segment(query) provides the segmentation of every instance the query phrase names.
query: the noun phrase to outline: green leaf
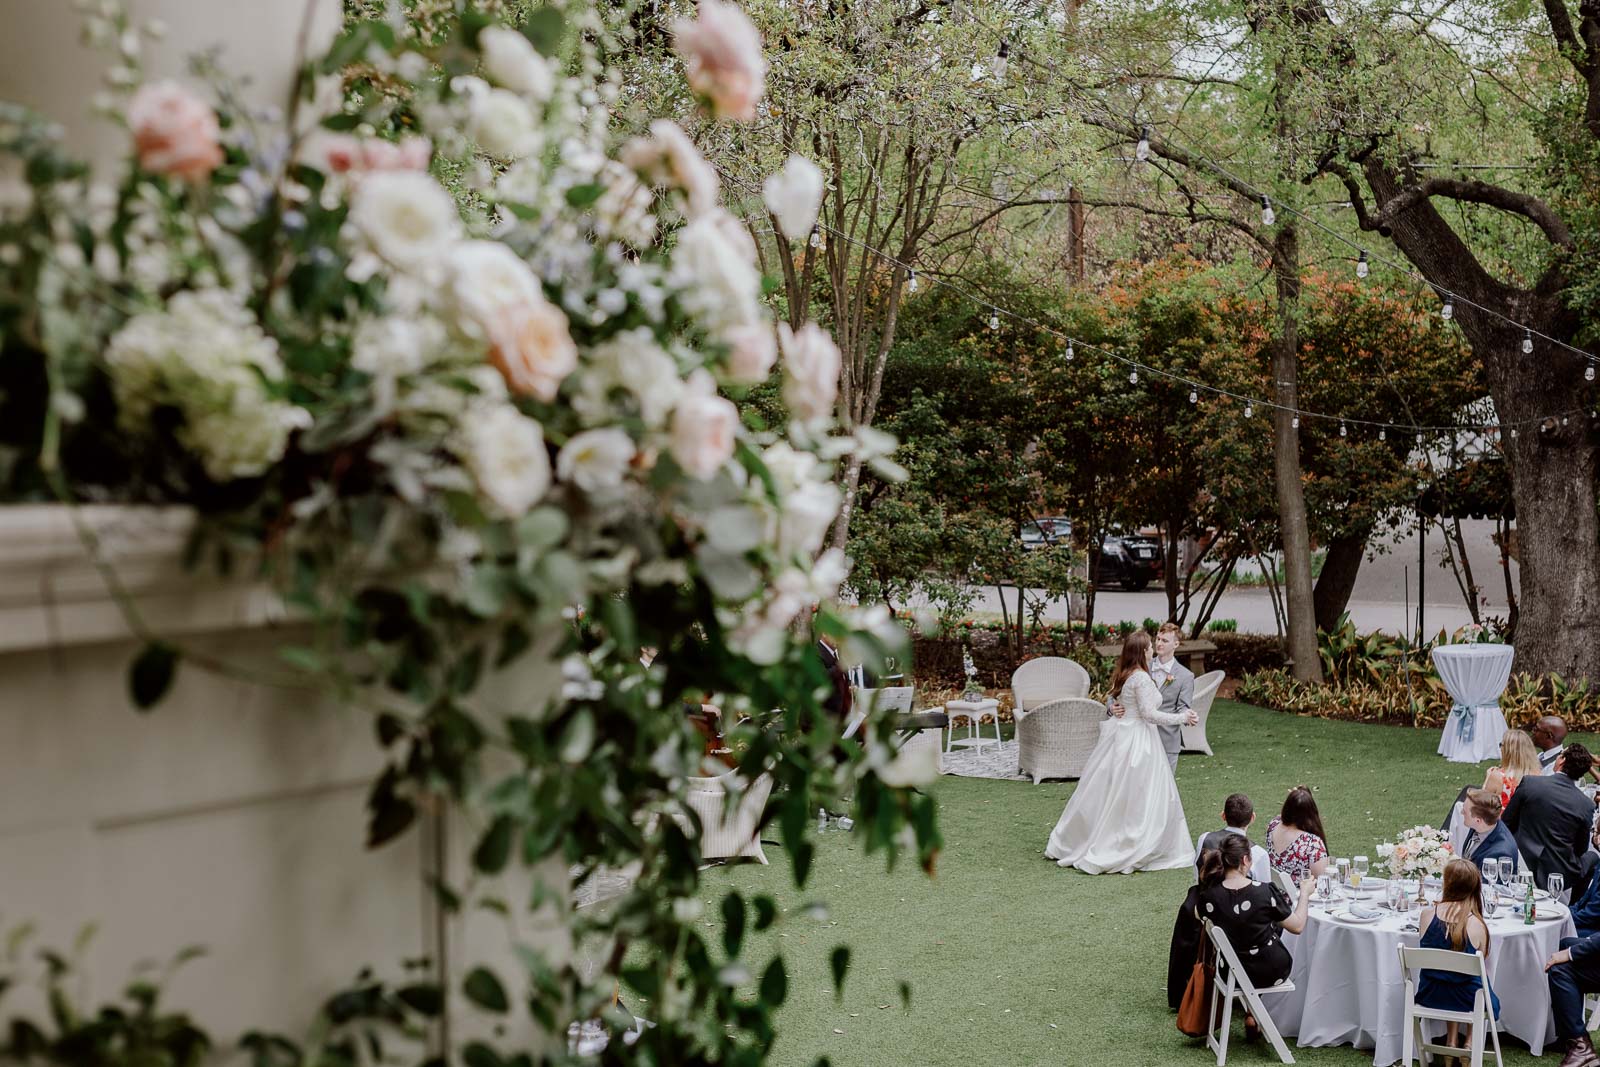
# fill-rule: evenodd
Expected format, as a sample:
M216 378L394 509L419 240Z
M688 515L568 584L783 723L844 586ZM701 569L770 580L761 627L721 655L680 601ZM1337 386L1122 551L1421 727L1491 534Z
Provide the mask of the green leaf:
M462 1061L466 1067L505 1067L505 1062L495 1050L481 1042L471 1042L462 1050Z
M480 617L488 618L499 614L503 610L507 588L506 580L499 568L485 565L474 569L463 590L463 598L468 609Z
M155 641L146 645L130 666L128 680L130 696L136 708L142 711L149 710L164 697L174 680L179 655L177 649L163 642Z
M559 11L549 7L540 7L530 12L520 30L540 53L549 59L558 55L565 32L565 19Z
M420 983L402 987L396 991L396 997L409 1008L426 1017L436 1017L442 1012L444 1000L442 992L437 985L430 983Z
M802 841L791 849L792 858L793 876L796 885L801 887L805 885L814 856L814 847L810 841Z
M850 947L843 945L834 947L830 955L830 965L834 983L836 999L842 1000L844 980L849 967L851 952Z
M555 507L540 507L522 517L516 524L516 534L518 542L525 547L542 550L557 546L565 538L569 525L565 513Z
M759 987L760 1000L766 1005L774 1008L782 1005L786 998L788 985L786 972L781 958L775 958L769 963L762 976Z
M515 820L506 814L496 818L480 841L473 855L473 863L478 870L488 874L498 873L505 868L509 857L515 831Z
M566 196L569 205L578 208L586 207L596 202L604 192L604 187L596 182L569 187Z
M904 1010L909 1011L911 1005L912 995L912 990L909 982L903 980L898 983L899 992Z
M468 999L486 1010L497 1013L506 1013L509 1009L510 1003L504 987L494 973L483 967L477 967L468 973L463 984L463 990Z
M769 896L758 896L753 902L756 912L755 930L760 931L766 930L775 922L777 914L777 907L773 899Z
M723 928L722 932L724 947L729 958L737 956L742 945L746 921L746 907L742 895L735 891L728 894L723 898L722 905Z
M593 748L595 737L595 724L592 712L587 707L580 707L574 713L563 731L558 751L558 755L561 761L570 765L580 764L588 757Z

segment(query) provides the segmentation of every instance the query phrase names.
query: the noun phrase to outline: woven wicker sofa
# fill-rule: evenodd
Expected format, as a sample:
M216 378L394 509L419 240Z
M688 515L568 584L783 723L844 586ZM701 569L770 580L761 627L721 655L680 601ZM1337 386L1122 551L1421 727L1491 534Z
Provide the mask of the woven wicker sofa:
M1098 740L1101 726L1106 720L1105 704L1086 697L1069 697L1042 704L1017 720L1016 731L1019 771L1037 783L1046 778L1078 778Z

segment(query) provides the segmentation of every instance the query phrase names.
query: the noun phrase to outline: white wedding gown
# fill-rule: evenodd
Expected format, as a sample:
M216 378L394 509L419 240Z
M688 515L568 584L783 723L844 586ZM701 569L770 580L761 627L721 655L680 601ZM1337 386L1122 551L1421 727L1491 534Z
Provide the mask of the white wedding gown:
M1072 866L1090 874L1176 869L1194 864L1194 851L1174 777L1156 725L1182 725L1184 714L1160 712L1161 695L1149 673L1140 670L1125 680L1120 699L1126 710L1124 718L1107 718L1077 787L1050 836L1046 855L1063 867Z

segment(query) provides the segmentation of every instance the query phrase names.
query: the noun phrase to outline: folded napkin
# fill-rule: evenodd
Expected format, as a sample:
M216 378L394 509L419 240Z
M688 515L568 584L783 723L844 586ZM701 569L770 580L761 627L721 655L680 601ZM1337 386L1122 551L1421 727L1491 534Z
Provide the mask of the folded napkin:
M1351 915L1357 918L1364 919L1374 919L1379 917L1383 914L1379 909L1359 903L1352 903L1348 909Z

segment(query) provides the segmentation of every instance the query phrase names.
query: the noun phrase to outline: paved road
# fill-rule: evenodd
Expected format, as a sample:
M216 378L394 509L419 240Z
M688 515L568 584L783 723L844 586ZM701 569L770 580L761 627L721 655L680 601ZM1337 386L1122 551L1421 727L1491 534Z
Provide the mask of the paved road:
M1358 631L1382 630L1397 634L1414 628L1417 607L1418 543L1413 535L1364 562L1348 608ZM1428 569L1424 579L1423 627L1430 637L1442 629L1453 630L1472 621L1454 577L1443 561L1443 540L1436 531L1427 541ZM1492 543L1493 522L1463 523L1475 580L1486 590L1487 614L1504 616L1506 600L1498 550ZM1268 592L1259 588L1235 588L1225 593L1213 618L1235 619L1241 632L1273 634L1277 631ZM1153 587L1141 594L1101 589L1096 602L1096 621L1113 622L1167 617L1166 594ZM1000 608L993 590L987 590L975 611L998 613ZM1065 619L1065 605L1053 604L1048 617Z

